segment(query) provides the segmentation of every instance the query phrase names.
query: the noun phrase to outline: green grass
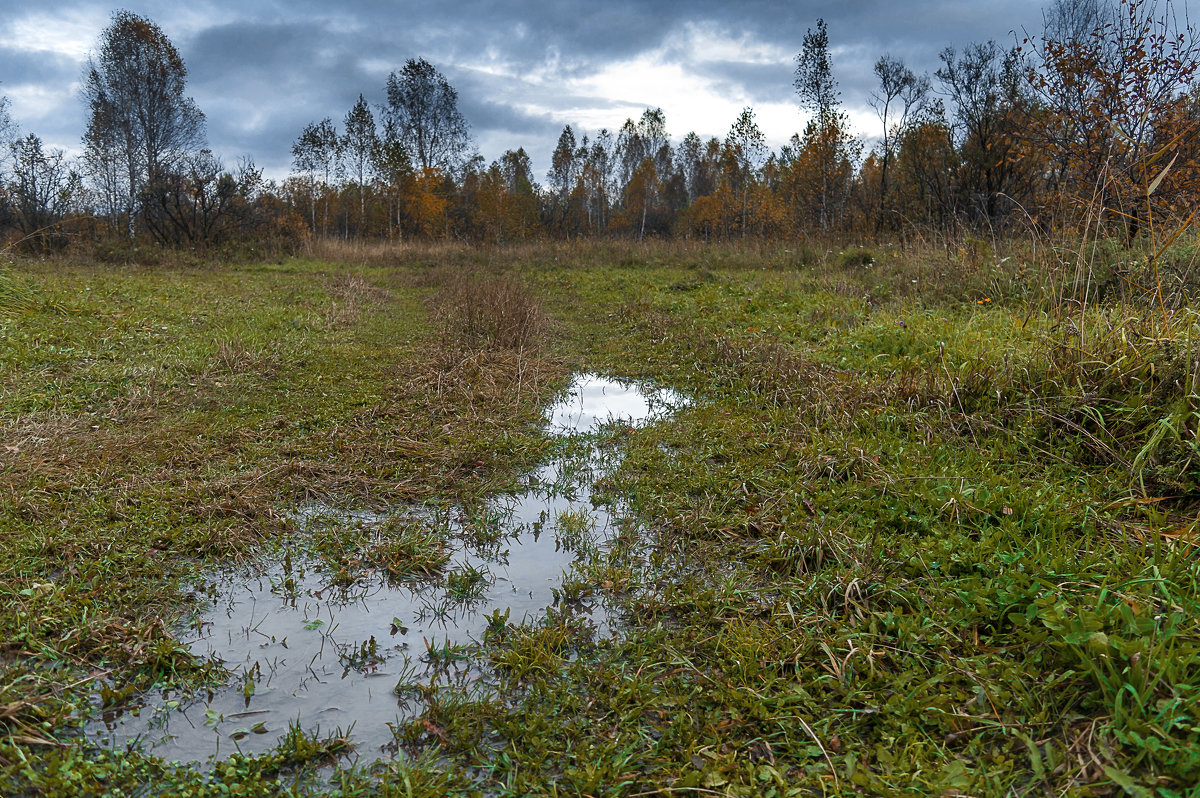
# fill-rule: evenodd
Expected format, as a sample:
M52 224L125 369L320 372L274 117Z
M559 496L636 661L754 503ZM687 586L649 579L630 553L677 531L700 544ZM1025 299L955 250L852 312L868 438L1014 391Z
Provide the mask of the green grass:
M629 503L641 523L588 555L570 595L602 594L622 634L607 641L563 608L517 626L496 612L481 647L494 672L486 696L426 696L423 715L397 729L397 744L412 757L376 770L339 768L322 787L309 765L345 745L295 734L274 754L222 763L219 782L230 794L577 795L1187 795L1200 778L1200 598L1197 316L1183 307L1166 323L1140 306L1111 304L1082 313L1051 304L1019 253L1004 267L874 249L805 264L783 247L535 246L506 252L420 249L373 264L333 265L310 261L200 269L24 264L4 272L0 308L0 640L0 791L16 794L216 794L218 781L137 755L88 751L71 734L97 681L136 688L207 678L172 639L169 620L187 613L186 579L296 535L285 512L314 496L335 506L478 501L513 486L551 447L536 427L541 408L576 368L656 381L695 398L671 418L621 436L624 458L596 487L599 496ZM469 292L454 271L507 274L495 284L539 298L548 338L539 349L515 351L501 334L454 334L455 312ZM399 577L443 577L446 540L415 523L377 532L331 527L311 543L328 557L358 557ZM447 594L470 601L485 577L455 572ZM559 519L565 536L584 534L587 517ZM447 659L459 652L432 645L427 654ZM486 518L463 533L488 534Z

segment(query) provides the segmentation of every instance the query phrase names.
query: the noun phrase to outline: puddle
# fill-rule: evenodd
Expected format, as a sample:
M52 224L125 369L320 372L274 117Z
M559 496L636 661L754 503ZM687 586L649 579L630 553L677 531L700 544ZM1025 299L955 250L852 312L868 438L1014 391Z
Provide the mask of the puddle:
M687 404L682 396L587 374L577 376L564 398L546 410L551 433L574 437L562 455L527 476L525 492L496 498L470 514L461 508L402 508L393 512L338 509L315 504L298 508L293 514L306 542L266 568L225 572L197 588L202 609L179 638L198 658L218 660L231 674L230 682L194 698L165 693L144 696L141 707L100 713L84 730L95 743L112 747L135 745L167 760L200 763L235 752L260 753L273 748L292 723L311 733L349 732L361 762L395 754L392 726L421 713L421 694L433 688L485 696L489 679L474 650L490 624L542 617L550 606L591 622L598 637L612 633L601 602L564 601L563 583L577 559L604 549L616 519L609 508L591 505L591 483L615 465L613 450L602 451L589 436L608 424L640 425ZM441 565L401 557L391 565L367 554L419 535L443 543ZM413 572L396 573L395 563Z
M565 398L550 407L547 412L551 433L584 434L596 432L605 424L623 422L633 425L641 424L664 416L688 403L684 396L668 389L647 390L635 383L620 382L593 374L581 374L574 379Z

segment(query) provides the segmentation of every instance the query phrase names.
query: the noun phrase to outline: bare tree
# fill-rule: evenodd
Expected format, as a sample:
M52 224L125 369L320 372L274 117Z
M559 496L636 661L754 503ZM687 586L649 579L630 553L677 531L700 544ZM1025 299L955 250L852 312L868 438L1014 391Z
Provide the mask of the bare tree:
M645 156L653 160L656 172L660 178L666 176L671 166L671 156L670 141L666 129L665 114L661 108L646 108L643 113L638 124L639 135L643 145Z
M12 137L12 125L8 110L9 101L6 96L0 95L0 144L6 147ZM6 192L0 189L0 229L5 226L11 221L11 214L10 203ZM0 187L6 180L5 159L0 159Z
M0 95L0 144L10 144L13 133L13 126L11 118L8 111L9 103L7 96Z
M253 222L253 199L262 182L262 174L248 158L241 161L235 174L224 170L220 161L206 148L189 156L173 171L159 173L143 192L145 226L159 243L171 246L201 247L222 243L250 228Z
M886 53L877 60L874 70L880 81L880 88L870 96L869 101L880 117L882 125L879 213L876 225L876 232L880 230L886 210L886 199L889 167L897 149L899 141L910 123L924 108L930 87L928 76L918 76L900 60Z
M385 136L387 141L399 141L416 160L416 165L422 169L438 169L451 174L467 160L471 146L469 125L459 110L457 92L434 66L423 59L409 59L401 70L392 72L387 79L387 104L385 108Z
M1067 42L1082 42L1087 40L1105 23L1111 21L1112 17L1111 9L1101 0L1055 0L1043 11L1043 38L1050 41Z
M810 113L804 136L808 148L813 151L819 179L817 214L821 230L826 230L848 195L848 186L843 178L846 166L857 157L860 146L850 133L848 117L839 108L840 94L832 73L827 26L823 19L818 19L816 30L809 29L804 37L801 52L797 54L794 84L802 109Z
M721 142L713 136L707 142L691 131L684 139L676 151L676 162L685 179L687 190L688 202L693 203L698 198L712 194L715 190L720 169Z
M607 128L602 128L584 155L585 161L582 172L588 206L587 211L589 222L593 230L604 230L607 226L611 200L615 193L613 185L616 161L615 154L615 145L612 134Z
M733 166L733 189L741 198L741 234L744 238L747 232L748 208L748 198L753 184L765 160L768 150L765 137L755 120L753 108L746 107L735 121L725 139L725 146Z
M551 169L547 174L550 190L561 204L566 201L578 176L579 164L576 158L577 154L577 141L571 126L567 125L561 133L551 159Z
M818 19L816 30L809 29L804 36L802 50L795 58L797 64L794 82L794 87L800 99L801 107L816 116L833 113L838 105L839 93L833 76L828 48L829 42L827 26L823 19Z
M150 20L127 11L117 11L100 38L98 52L89 59L83 94L88 106L89 120L83 144L88 151L87 162L102 169L97 178L103 187L111 176L110 167L119 162L126 187L125 204L131 238L133 234L140 190L157 174L172 171L184 158L204 145L205 117L185 93L187 70L177 50L159 27Z
M942 87L942 92L952 100L956 135L960 143L964 171L960 185L970 194L970 206L976 215L990 223L998 222L1003 214L1000 200L1002 196L1014 198L1018 174L1014 167L1014 149L1017 144L1014 113L1023 103L1020 91L1022 80L1019 55L1015 49L1006 51L993 41L969 44L960 52L949 46L939 54L943 64L935 73Z
M39 136L31 134L9 144L12 157L12 179L7 189L17 224L23 235L24 245L29 248L46 250L63 241L61 235L54 235L53 226L69 209L80 192L78 177L70 168L62 150L46 150Z

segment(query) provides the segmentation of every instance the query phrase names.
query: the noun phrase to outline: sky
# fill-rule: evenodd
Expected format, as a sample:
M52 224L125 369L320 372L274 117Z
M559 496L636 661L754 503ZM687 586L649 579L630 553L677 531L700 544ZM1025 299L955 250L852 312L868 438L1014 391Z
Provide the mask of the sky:
M570 124L579 137L606 127L613 131L648 107L662 107L673 142L690 132L723 138L743 108L751 106L771 148L778 148L805 125L793 87L795 59L807 30L823 17L828 25L833 69L851 124L866 140L878 135L879 122L867 101L877 82L871 66L884 52L897 56L918 72L934 72L941 49L991 39L1008 46L1042 29L1042 0L786 0L685 0L477 0L436 2L401 0L219 0L102 2L0 0L0 89L21 132L38 134L48 146L78 154L86 122L80 87L87 60L115 9L123 8L154 20L177 47L189 70L188 93L206 115L209 146L229 167L247 155L273 179L283 179L290 171L291 145L307 123L329 117L339 124L361 93L374 106L384 101L386 77L411 58L426 58L454 85L479 153L490 163L508 149L525 148L542 179L563 126Z

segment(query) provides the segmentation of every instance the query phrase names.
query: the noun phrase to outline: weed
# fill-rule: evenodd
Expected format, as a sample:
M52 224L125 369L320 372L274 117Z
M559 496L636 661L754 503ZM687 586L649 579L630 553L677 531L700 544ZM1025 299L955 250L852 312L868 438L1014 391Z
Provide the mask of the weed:
M470 348L493 348L517 350L536 350L541 344L546 332L547 322L541 305L515 277L447 270L439 281L440 285L432 300L433 312L441 328L444 343Z
M406 518L397 516L388 520L375 534L375 542L369 546L364 556L366 562L382 569L392 578L399 579L415 577L426 578L441 572L449 560L450 555L444 533L429 527L425 520L418 518Z
M442 644L432 643L426 638L425 642L426 652L425 657L426 661L435 666L444 667L466 660L471 647L467 644L453 643L447 637Z
M446 597L452 603L469 603L481 599L485 594L491 582L491 576L486 567L481 567L471 564L467 564L451 572L446 575Z
M379 665L384 661L379 652L378 643L373 635L368 640L362 641L358 646L348 645L339 648L339 660L346 670L356 670L361 671Z
M0 264L0 312L7 314L14 314L33 310L37 303L37 297L33 288L9 269Z

